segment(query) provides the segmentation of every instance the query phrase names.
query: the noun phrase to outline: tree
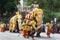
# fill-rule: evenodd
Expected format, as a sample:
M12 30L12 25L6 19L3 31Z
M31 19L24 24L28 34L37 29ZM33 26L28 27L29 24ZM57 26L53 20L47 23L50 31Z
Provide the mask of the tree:
M52 11L60 11L60 0L30 0L32 1L28 0L27 1L27 5L30 5L35 1L38 3L40 8L48 9Z
M44 20L43 18L44 23L48 22L54 19L56 16L55 14L51 14L53 13L47 10L43 10L44 12Z
M0 17L2 17L2 19L5 19L3 17L5 17L6 16L7 18L11 16L13 12L17 10L17 4L19 3L18 0L0 0L0 15L1 13ZM5 13L6 15L4 15Z

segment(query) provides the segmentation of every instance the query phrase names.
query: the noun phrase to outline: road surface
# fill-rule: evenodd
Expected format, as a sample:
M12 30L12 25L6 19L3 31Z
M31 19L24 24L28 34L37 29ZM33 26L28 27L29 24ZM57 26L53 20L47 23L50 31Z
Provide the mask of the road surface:
M0 32L0 40L31 40L31 38L25 38L22 36L22 34L19 35L19 33L12 33L8 31L5 31L5 32ZM51 34L51 38L47 38L46 34L45 33L41 33L41 37L38 38L38 37L35 37L35 40L60 40L60 34ZM18 35L19 35L19 36Z

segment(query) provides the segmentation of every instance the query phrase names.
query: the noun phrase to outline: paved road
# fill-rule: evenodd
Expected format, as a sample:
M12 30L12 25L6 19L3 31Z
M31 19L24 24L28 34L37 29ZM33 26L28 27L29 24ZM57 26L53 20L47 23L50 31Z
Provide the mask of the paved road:
M6 32L0 32L0 40L31 40L31 38L28 39L28 38L25 38L22 36L22 34L19 35L19 33L11 33L9 31L6 31ZM45 33L41 33L41 38L35 37L36 40L60 40L60 34L54 34L55 35L51 34L51 38L47 38ZM18 35L19 35L19 36Z

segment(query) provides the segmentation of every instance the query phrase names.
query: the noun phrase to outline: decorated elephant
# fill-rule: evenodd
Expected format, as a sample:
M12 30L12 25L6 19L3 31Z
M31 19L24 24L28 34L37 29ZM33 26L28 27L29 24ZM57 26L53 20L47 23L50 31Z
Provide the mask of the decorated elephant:
M41 29L43 21L44 13L43 15L43 10L38 8L34 10L31 16L31 18L32 18L36 21L37 25L36 26L37 36L39 36L41 32Z
M18 13L20 12L16 12L16 15L11 18L10 21L9 31L15 32L13 31L19 31L22 26L22 24L21 26L22 18L21 14Z

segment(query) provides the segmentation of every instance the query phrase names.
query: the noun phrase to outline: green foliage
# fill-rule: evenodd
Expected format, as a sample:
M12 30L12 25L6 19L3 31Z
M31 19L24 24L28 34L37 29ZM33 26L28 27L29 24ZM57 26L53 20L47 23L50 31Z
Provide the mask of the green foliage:
M60 15L57 20L57 23L60 22Z
M54 19L56 16L55 14L52 14L52 12L47 10L44 10L44 17L43 21L46 22L48 22Z
M18 1L16 0L0 0L0 9L1 13L0 11L1 14L3 10L5 13L6 11L10 12L14 10L18 10L16 9L16 5L18 4Z
M33 4L34 1L36 1L39 5L40 8L48 9L52 11L60 11L60 0L27 0L27 4L29 5Z
M18 0L0 0L0 17L2 17L2 18L3 21L5 16L7 18L11 16L13 12L17 10L17 4L19 3ZM4 16L4 14L5 14L5 15ZM1 20L1 19L0 19L0 20Z

